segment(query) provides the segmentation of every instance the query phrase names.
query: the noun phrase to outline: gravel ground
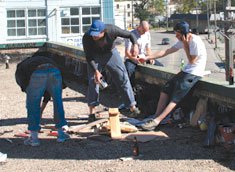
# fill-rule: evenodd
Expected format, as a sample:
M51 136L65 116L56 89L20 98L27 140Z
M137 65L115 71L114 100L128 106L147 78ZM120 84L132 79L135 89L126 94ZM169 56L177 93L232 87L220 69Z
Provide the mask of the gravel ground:
M31 147L23 145L23 139L13 135L20 132L24 132L27 128L26 121L25 94L21 92L15 81L14 75L16 64L11 64L10 69L6 70L4 64L0 64L0 113L0 147L0 151L8 154L8 158L6 162L0 164L0 172L19 171L83 171L111 172L118 171L132 172L153 171L193 171L197 172L208 171L235 171L235 157L234 151L226 151L221 145L214 148L208 149L202 147L202 141L205 136L205 133L196 128L186 127L181 129L174 125L169 125L161 127L161 131L165 132L170 138L166 140L155 140L145 143L139 143L140 153L143 155L128 161L121 161L120 157L128 157L132 156L132 142L115 140L97 141L87 138L87 133L83 135L71 135L72 139L62 144L56 143L56 138L52 136L47 136L47 130L40 134L41 143L40 147ZM87 122L77 117L88 114L88 110L85 97L86 85L81 84L78 88L76 92L68 88L63 91L64 106L67 118L70 126ZM101 98L103 101L103 105L114 106L118 105L117 95L113 94L108 94L102 93ZM52 117L53 107L50 101L44 113L42 122L46 124L53 124ZM6 140L10 139L12 143Z

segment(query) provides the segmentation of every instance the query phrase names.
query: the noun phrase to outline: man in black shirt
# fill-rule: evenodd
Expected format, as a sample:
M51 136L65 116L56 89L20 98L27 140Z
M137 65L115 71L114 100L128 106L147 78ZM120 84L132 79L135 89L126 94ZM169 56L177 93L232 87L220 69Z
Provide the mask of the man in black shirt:
M47 90L53 99L54 111L56 127L58 130L58 135L57 142L63 142L68 139L69 139L69 135L64 132L62 128L63 126L67 125L67 123L64 116L64 112L62 98L62 79L60 70L56 66L56 65L52 59L41 55L37 53L35 56L29 57L21 62L17 65L17 69L15 75L17 84L21 87L21 90L26 93L26 105L28 117L28 130L30 130L30 137L24 141L24 145L39 146L40 144L38 137L38 133L40 129L40 107L41 99Z
M138 55L138 49L137 40L135 36L131 33L127 31L123 30L118 27L114 25L106 24L99 20L95 20L92 24L88 32L85 33L83 37L83 46L86 57L88 69L88 79L89 83L87 96L88 100L88 104L90 112L90 114L94 114L95 106L99 105L99 85L97 85L101 83L102 76L101 71L105 68L110 72L113 81L121 96L126 107L130 107L130 114L125 114L135 118L140 112L136 106L136 103L131 85L128 76L125 66L121 58L119 53L115 47L114 41L117 37L128 38L130 39L133 45L133 55L136 56Z

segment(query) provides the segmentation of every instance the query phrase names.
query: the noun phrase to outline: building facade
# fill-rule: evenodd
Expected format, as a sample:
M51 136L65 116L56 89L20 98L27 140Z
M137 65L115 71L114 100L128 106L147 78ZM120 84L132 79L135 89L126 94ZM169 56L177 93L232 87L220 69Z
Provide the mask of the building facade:
M50 41L61 42L77 46L81 46L82 35L87 31L93 20L97 19L101 19L106 23L114 24L114 17L113 0L42 0L0 0L0 18L1 16L0 25L1 35L0 40L0 44L28 43L43 42Z
M137 25L139 24L139 19L135 18L134 15L134 3L141 3L138 1L129 0L123 1L115 0L114 5L115 21L115 25L119 26L120 28L129 30L133 28Z

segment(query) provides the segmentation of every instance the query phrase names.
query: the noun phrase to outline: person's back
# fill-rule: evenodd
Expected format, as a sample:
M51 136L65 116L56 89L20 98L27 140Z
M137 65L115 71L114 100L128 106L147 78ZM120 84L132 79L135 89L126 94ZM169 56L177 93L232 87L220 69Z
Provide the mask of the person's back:
M43 56L33 56L25 59L19 63L17 64L17 68L15 74L17 84L21 87L22 91L26 91L25 90L29 82L30 78L32 74L36 69L39 65L46 64L48 63L54 65L55 67L55 62L51 59L47 57Z
M21 88L26 94L26 103L28 119L28 130L30 130L31 136L26 140L24 141L24 145L39 146L40 144L38 137L38 131L41 129L40 124L41 113L40 112L40 105L42 97L47 90L53 99L54 112L56 127L58 130L58 135L57 142L63 142L70 137L65 134L62 128L63 126L67 125L67 123L64 116L64 112L62 98L62 78L60 70L56 66L53 60L45 56L41 56L37 55L37 56L30 57L26 59L17 65L17 69L15 74L17 82Z

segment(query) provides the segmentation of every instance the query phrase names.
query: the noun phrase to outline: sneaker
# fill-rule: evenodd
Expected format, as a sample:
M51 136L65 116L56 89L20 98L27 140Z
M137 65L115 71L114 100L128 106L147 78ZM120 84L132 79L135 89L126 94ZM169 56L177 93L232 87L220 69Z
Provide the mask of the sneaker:
M155 128L159 125L152 119L151 119L147 121L143 124L141 126L142 129L147 131L151 131L155 130Z
M97 120L95 114L90 114L88 118L88 122L91 123L89 122L93 122Z
M7 154L4 154L0 152L0 162L5 162L7 158Z
M57 138L57 142L61 143L65 142L65 141L70 139L70 136L66 133L62 132L64 133L59 134Z
M136 107L136 109L135 107L133 111L132 111L129 109L127 113L125 113L123 114L130 118L135 118L140 114L140 110Z
M24 142L24 145L29 145L35 147L40 145L39 139L34 139L31 137L27 138Z
M65 126L62 126L63 131L65 131L65 132L69 130L69 129L68 125L63 125Z

